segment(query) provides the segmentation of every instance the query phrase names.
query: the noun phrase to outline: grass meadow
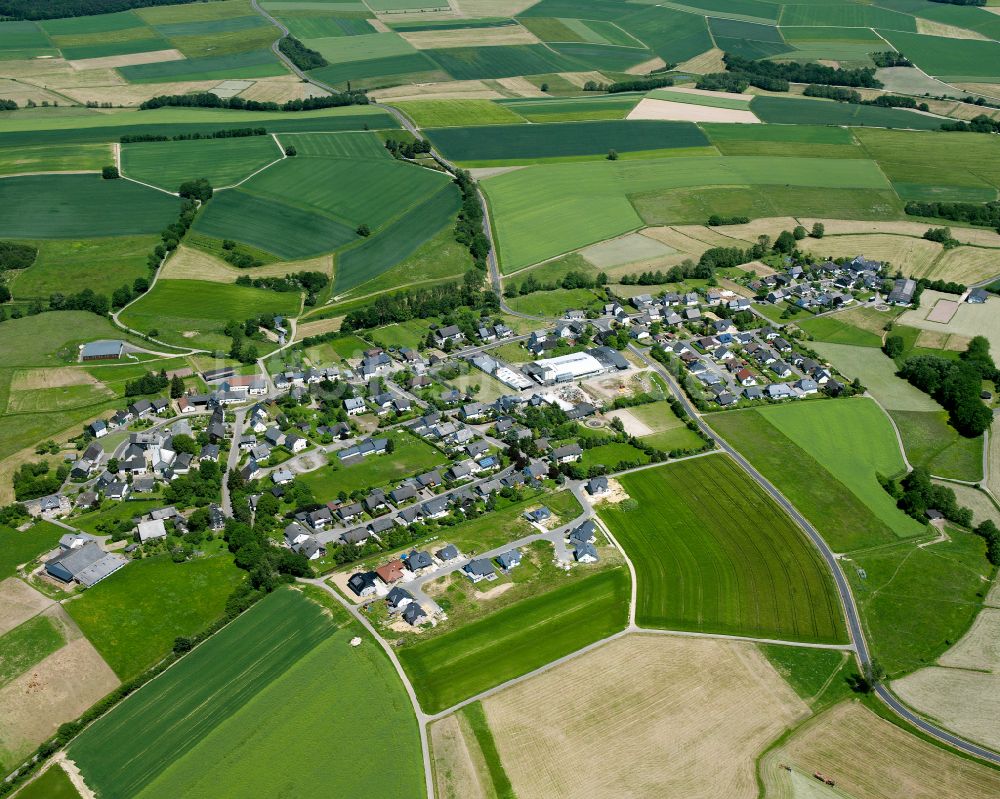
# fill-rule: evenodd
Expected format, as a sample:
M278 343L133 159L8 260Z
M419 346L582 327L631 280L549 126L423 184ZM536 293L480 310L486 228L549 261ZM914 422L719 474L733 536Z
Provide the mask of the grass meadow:
M531 122L557 122L623 119L643 96L638 94L621 95L557 99L522 99L497 101L497 103Z
M515 123L525 123L525 119L507 105L495 103L489 100L414 100L398 103L397 107L413 120L419 128L433 128L500 125Z
M866 330L844 322L835 316L824 316L804 320L796 323L799 328L811 336L814 341L843 345L849 345L853 347L878 348L882 346L882 338L870 330Z
M399 659L414 685L422 707L426 712L438 712L468 697L521 675L623 629L627 620L629 578L624 568L602 572L519 602L460 628L424 642L417 642L399 650Z
M159 142L143 142L126 144L122 148L122 171L130 177L175 192L184 181L204 177L216 188L234 184L283 156L272 136L254 136L238 138Z
M100 171L102 167L113 163L113 157L110 146L106 144L91 144L87 145L49 145L0 148L0 175L8 175L37 172L77 171L81 170Z
M65 644L65 634L59 625L49 616L40 614L31 618L0 636L0 688L26 671L60 648Z
M15 574L18 566L29 562L56 547L61 536L65 533L64 529L47 522L40 522L27 530L21 531L0 525L0 581Z
M846 480L833 473L834 464L825 465L822 460L783 432L782 421L752 410L714 415L711 425L792 502L820 532L834 550L840 552L894 542L898 534L911 535L921 532L923 528L897 510L888 494L878 495L882 490L875 479L874 469L858 469L857 462L841 454L840 465L850 470ZM871 433L888 448L889 444L884 431L873 428L866 431L855 425L851 440L865 440L864 449L870 448L863 432ZM834 437L840 430L835 427L826 431L817 429L817 434ZM862 497L852 491L847 482L853 482L862 492ZM887 458L898 457L887 450L881 454ZM826 419L828 423L841 423L839 419ZM889 426L886 419L876 427ZM818 413L812 421L818 425ZM876 507L869 509L869 500ZM807 403L811 407L821 403ZM882 519L887 516L891 524Z
M600 513L636 567L638 587L636 621L643 626L806 641L839 642L846 640L840 607L832 581L818 552L785 513L727 456L701 458L620 477L621 486L639 506L634 510L623 510L614 505L601 506Z
M166 555L134 561L66 605L66 609L108 664L122 680L130 679L158 661L169 652L176 636L190 636L201 631L222 615L228 595L244 578L245 574L234 566L231 556L227 553L208 556L177 565ZM198 602L190 602L192 596L198 596Z
M681 419L676 416L668 403L664 401L628 408L627 413L654 432L638 437L643 441L664 451L669 452L676 449L696 449L702 446L703 442L695 432L689 429Z
M353 132L284 134L280 138L282 147L293 146L297 149L297 157L324 157L358 159L391 159L392 157L376 133L368 132Z
M489 198L499 244L499 253L504 271L510 271L636 229L643 223L629 197L645 194L647 198L674 195L676 189L715 186L783 186L782 193L802 186L818 189L888 189L888 183L872 161L858 160L755 157L718 157L704 156L654 159L537 165L485 179L481 183ZM587 219L588 225L579 225L579 219Z
M751 103L752 112L765 123L782 124L831 125L857 127L875 127L920 130L939 130L940 119L904 109L838 103L831 101L789 97L757 96Z
M83 175L35 175L0 179L0 207L19 209L17 214L5 214L0 220L0 236L7 238L35 239L56 238L78 238L156 233L175 219L179 206L179 199L126 180L102 180L100 175Z
M269 795L353 794L365 786L396 796L417 796L422 787L419 739L410 704L384 652L326 596L323 605L310 601L303 592L285 589L268 596L177 664L98 721L74 742L70 752L89 784L108 799L131 797L240 797L257 790ZM305 736L309 740L334 741L347 737L364 747L368 755L339 762L335 768L310 747L287 747L288 740ZM359 648L349 647L348 640L359 633L365 640ZM392 748L383 745L391 737Z
M921 548L906 543L853 555L842 564L864 620L873 653L892 678L931 664L948 648L959 640L971 624L982 605L994 569L986 559L984 541L977 536L949 527L947 540Z
M603 465L610 471L615 471L621 463L634 464L645 464L649 462L649 457L641 450L629 444L613 443L585 449L579 465L586 470L593 466Z

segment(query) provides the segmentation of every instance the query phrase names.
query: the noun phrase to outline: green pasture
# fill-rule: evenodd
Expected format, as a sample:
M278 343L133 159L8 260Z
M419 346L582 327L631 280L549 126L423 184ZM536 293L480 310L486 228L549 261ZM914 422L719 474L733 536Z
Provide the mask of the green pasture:
M627 413L655 432L647 435L639 436L640 440L666 452L675 450L694 449L700 448L703 443L699 436L687 427L682 420L675 415L670 405L665 401L659 401L650 404L637 406L627 409Z
M867 154L858 145L850 131L844 128L802 125L745 125L709 123L700 126L723 155L752 155L797 156L824 158L864 158Z
M700 187L633 194L629 199L643 221L649 225L686 224L703 224L713 214L758 218L796 215L823 218L862 219L897 219L903 217L903 204L892 189L837 189L772 185L748 187Z
M613 443L590 448L585 450L579 464L586 470L593 466L604 466L610 471L614 471L620 468L620 464L626 463L632 465L643 465L649 462L649 457L641 450L629 444Z
M273 138L267 135L239 138L160 142L131 143L123 145L121 155L122 172L127 176L174 192L186 180L204 177L217 189L236 183L272 162L281 158L282 154Z
M80 799L80 796L64 769L57 764L52 764L48 769L17 792L18 799Z
M913 466L925 466L933 475L976 483L983 479L983 437L969 438L960 435L948 422L948 415L944 410L936 409L932 411L889 410L889 414L899 429L908 458Z
M368 334L371 339L376 342L383 342L388 346L416 349L425 342L431 323L438 320L413 319L402 322L394 323L372 330Z
M357 159L384 159L392 157L376 134L369 132L345 132L341 133L318 133L284 134L279 137L283 147L294 146L298 157L319 157Z
M947 540L922 548L906 543L854 555L842 563L863 619L872 653L893 679L932 663L948 648L959 640L971 624L982 605L994 568L986 561L984 541L977 536L949 527Z
M422 51L455 80L474 80L511 77L555 72L578 71L581 65L574 59L557 53L542 44L532 45L507 45L483 47L460 47Z
M413 683L422 707L427 712L438 712L464 699L523 674L621 630L626 623L629 588L628 574L622 568L602 572L522 601L425 642L418 641L398 650L400 662Z
M11 291L17 299L40 297L46 299L53 293L73 293L88 288L100 293L110 294L121 285L131 285L137 277L148 277L147 257L160 239L155 236L120 236L109 238L52 239L33 242L38 248L38 255L30 268L10 274Z
M229 553L208 556L178 564L166 555L136 560L65 605L67 611L109 665L122 680L130 679L157 662L169 652L176 637L199 633L222 615L228 595L245 578L245 573L235 567ZM199 597L197 602L190 601L193 596Z
M707 156L592 163L566 163L539 165L488 178L480 182L489 197L499 243L499 253L504 271L510 271L641 227L643 222L629 198L643 193L648 198L673 197L678 189L714 186L780 186L785 193L801 186L820 189L888 189L888 184L873 162L860 160L752 157L712 157Z
M0 636L0 687L4 686L23 673L63 646L66 642L65 634L61 626L51 616L39 614L31 618Z
M495 103L489 100L413 100L396 104L397 108L411 118L419 128L430 128L497 125L513 123L524 123L524 119L506 105Z
M834 101L803 98L758 96L751 103L751 109L764 123L894 128L922 130L938 130L941 123L940 119L904 109L888 108L840 103Z
M808 319L795 323L799 328L810 335L815 342L824 342L841 346L847 346L879 349L882 345L881 337L871 331L860 328L843 321L836 316L823 316Z
M790 500L819 531L835 551L840 552L897 541L897 532L907 535L920 533L923 528L897 510L891 498L883 492L875 479L874 470L865 466L863 458L848 457L828 467L783 431L783 425L755 410L714 415L711 425ZM855 494L848 482L832 472L833 468L846 466L851 469L850 482L855 483L863 495ZM899 455L889 452L885 434L872 425L871 429L886 446L883 456ZM818 430L817 435L829 439L840 430ZM829 403L807 403L807 408ZM883 521L882 516L890 517L892 524ZM888 428L888 421L884 420L881 427ZM860 425L852 425L854 432Z
M298 475L297 480L309 487L317 498L323 501L334 501L342 490L348 494L355 490L366 489L393 484L406 477L412 476L448 465L448 459L437 449L412 434L395 431L384 435L395 443L395 450L390 454L368 456L353 464L343 465L334 452L329 456L329 465L314 471Z
M507 108L531 122L560 122L594 120L608 120L623 119L641 99L641 95L632 94L608 95L567 99L525 99L497 101L497 105Z
M636 567L638 592L636 621L644 626L807 641L846 642L841 610L832 580L818 552L783 511L728 456L702 458L626 475L619 479L630 498L639 504L633 511L613 505L601 506L601 515Z
M106 318L84 311L55 311L6 321L0 324L0 368L56 366L75 362L78 356L78 345L97 339L129 339Z
M798 695L815 711L828 706L850 694L850 686L846 678L855 668L849 653L843 651L775 645L759 644L758 648Z
M340 292L352 289L379 277L416 254L421 246L429 242L444 231L446 235L452 231L455 216L461 205L460 193L452 183L444 183L433 193L375 234L343 252L338 258L335 279L335 291ZM445 262L438 264L437 269L453 269L455 263L465 260L463 254L451 248L452 256L451 265ZM408 282L414 279L414 275L405 275Z
M121 319L125 325L144 332L156 330L162 340L182 346L202 345L210 349L219 349L229 339L218 334L229 320L243 320L260 314L294 316L298 314L300 299L298 294L215 282L184 280L159 280L152 290L122 312Z
M303 44L321 53L326 60L331 64L387 58L415 53L416 49L398 34L373 32L368 34L346 37L336 37L303 40Z
M439 69L435 63L426 55L426 51L414 51L397 55L339 63L332 63L328 66L309 71L311 76L325 83L344 89L349 82L353 88L367 88L418 82L423 82L447 79L447 74Z
M357 235L351 226L319 213L271 198L258 197L240 188L219 193L199 215L193 227L196 232L218 239L231 239L269 252L278 259L295 260L316 256L336 249L356 239ZM303 159L312 162L318 159Z
M159 83L163 82L260 78L286 74L286 69L269 48L220 55L118 67L118 71L129 83Z
M103 167L114 163L110 146L103 144L51 145L6 147L0 148L0 176L39 172L100 171Z
M481 164L502 161L529 161L540 159L606 155L611 149L622 153L708 146L708 140L694 123L644 120L609 120L556 123L543 125L508 125L471 128L444 128L427 131L427 135L446 157L460 162Z
M984 82L1000 78L1000 43L993 40L959 39L925 35L894 30L879 30L880 34L898 50L903 52L921 69L928 74L949 81L963 82L988 79Z
M892 410L931 412L940 410L940 406L927 395L897 376L895 363L879 349L871 347L862 348L844 343L833 343L815 342L811 345L840 372L850 378L857 377L883 407ZM866 332L852 327L855 331ZM817 319L809 321L822 321Z
M900 537L915 535L923 531L923 526L898 511L891 497L878 484L876 474L892 476L904 473L905 467L894 432L883 411L869 399L787 404L762 408L757 412L801 448L812 456L829 472L852 491L880 520Z
M16 574L18 566L25 564L56 547L65 530L48 522L40 522L23 531L0 525L0 581Z
M516 312L553 317L561 317L566 311L574 309L585 310L602 307L603 299L589 289L559 289L551 291L541 291L526 295L508 298L508 303Z
M16 214L4 214L0 219L0 236L5 238L40 239L49 238L75 238L156 233L175 219L180 205L177 198L126 180L102 180L99 175L35 175L0 179L0 207L19 209Z
M280 13L281 4L277 6L281 21L288 27L292 35L301 40L372 34L374 29L367 20L357 18L320 14L306 14L300 15L296 12Z

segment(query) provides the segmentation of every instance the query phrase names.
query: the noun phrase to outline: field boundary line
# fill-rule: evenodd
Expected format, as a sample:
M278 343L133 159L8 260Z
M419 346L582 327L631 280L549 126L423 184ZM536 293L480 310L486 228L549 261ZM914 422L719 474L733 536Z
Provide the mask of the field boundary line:
M631 631L637 634L661 635L679 637L688 637L760 644L787 646L791 647L848 652L856 651L854 644L832 644L816 642L796 641L749 636L718 633L650 628L637 626Z
M258 169L245 177L236 183L229 185L216 188L215 191L220 191L238 188L241 185L262 172L280 162L288 158L280 144L276 134L272 133L269 135L278 147L280 152L280 157Z
M591 517L597 524L614 546L620 551L629 570L631 581L631 588L628 618L628 629L636 629L635 617L636 615L637 593L637 575L634 565L625 550L616 539L600 517L598 513L594 513Z
M915 467L913 467L908 458L899 428L889 412L870 391L866 391L864 396L871 399L882 412L889 422L893 430L899 450L908 474Z

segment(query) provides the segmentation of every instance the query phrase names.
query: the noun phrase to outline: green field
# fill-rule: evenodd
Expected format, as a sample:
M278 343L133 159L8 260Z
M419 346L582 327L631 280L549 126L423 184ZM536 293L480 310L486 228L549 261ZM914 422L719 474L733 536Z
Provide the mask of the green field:
M65 644L65 635L60 625L47 615L37 615L0 636L0 687L5 685L47 657Z
M817 550L784 513L728 456L702 458L627 475L618 479L630 498L638 502L636 510L622 510L613 505L602 506L600 513L636 568L638 589L636 621L643 626L805 641L840 642L846 640L841 611L831 578Z
M444 231L445 235L450 234L454 225L453 220L461 205L461 194L453 184L446 183L421 203L413 207L382 230L341 254L338 259L335 277L335 291L340 293L365 284L369 281L379 277L417 253L418 249L429 242ZM411 274L402 283L415 279ZM452 263L462 257L457 254Z
M849 579L867 631L872 652L892 678L931 664L949 647L960 639L981 607L993 569L984 556L984 544L981 538L952 528L948 532L951 539L922 548L904 544L855 555L843 563L843 569ZM862 569L866 576L862 578L857 569Z
M506 100L496 101L501 105L532 122L558 122L592 120L610 120L623 119L642 97L637 94L599 96L594 98L584 97L569 99L538 99Z
M579 68L579 62L540 45L511 45L480 47L457 47L423 51L443 70L457 80L474 80L509 77L557 72L574 71Z
M647 96L654 99L709 107L713 107L737 110L749 110L751 98L733 98L721 95L715 95L695 94L666 88L651 91Z
M541 291L508 299L508 303L516 312L554 317L560 317L567 311L572 309L585 310L593 308L599 308L604 301L591 289L557 289L552 291Z
M142 690L100 719L73 743L70 752L89 784L107 799L176 797L239 797L257 792L267 796L350 795L366 789L403 797L419 797L423 787L419 739L411 705L389 661L378 645L337 605L326 599L326 608L309 600L300 592L285 588L266 598ZM337 741L347 738L366 750L366 757L345 760L333 768L310 747L288 747L289 740ZM360 647L352 648L347 643L355 634L365 637Z
M890 426L875 404L858 399L777 407L715 415L711 424L809 519L837 553L895 541L898 537L919 534L925 528L903 514L875 480L875 463L880 463L884 474L894 474L902 470L901 457ZM800 437L808 439L804 445Z
M217 282L181 280L159 280L150 291L123 312L121 318L124 324L141 331L157 330L164 341L182 346L202 344L210 348L219 344L219 332L231 319L242 320L263 314L297 315L300 299L298 293L280 292Z
M392 157L376 134L368 132L346 132L342 133L318 133L284 134L279 138L283 147L294 146L297 152L297 157L324 157L358 159L380 159Z
M650 434L639 436L642 441L666 452L675 450L696 449L701 447L704 443L697 434L688 428L681 419L676 416L669 404L665 400L626 409L627 413L654 431Z
M334 500L342 490L348 494L354 491L397 483L402 478L429 471L447 464L448 460L442 453L424 441L409 433L395 431L386 436L395 442L394 453L382 455L371 455L354 464L343 466L335 454L330 457L330 466L325 466L315 471L299 475L297 479L309 487L317 498L323 502Z
M299 16L299 12L280 14L286 4L280 3L271 9L272 13L278 12L280 18L290 30L293 36L301 40L345 36L354 36L374 33L374 30L366 20L320 14Z
M0 236L7 238L72 238L157 233L169 223L175 221L179 206L177 198L126 180L102 180L98 175L37 175L0 179L0 207L19 209L17 214L5 214L0 220Z
M623 629L626 623L629 588L628 574L622 568L599 573L515 604L462 627L424 642L417 642L399 650L399 659L413 683L422 707L426 712L438 712L464 699L521 675Z
M65 145L53 145L6 147L0 149L0 175L10 175L37 172L80 171L86 170L99 171L102 167L114 163L110 146L103 144L69 146Z
M469 126L500 125L511 123L524 123L524 119L507 106L487 100L415 100L396 104L397 107L413 120L419 128L431 128Z
M542 159L605 155L612 149L622 153L708 146L708 140L693 123L640 120L611 120L605 121L567 122L542 125L502 125L467 128L442 128L428 131L427 135L446 157L460 162L481 164L502 161L529 161Z
M850 687L847 678L854 668L854 663L848 652L776 645L759 644L759 648L771 664L786 680L796 692L815 712L849 695Z
M890 30L881 30L880 32L896 49L906 53L918 67L928 74L945 80L958 82L1000 78L1000 42L949 38Z
M76 790L65 771L59 765L52 765L44 773L17 792L18 799L79 799L80 795Z
M0 526L0 581L15 574L18 566L29 562L55 548L66 530L47 522L41 522L22 532L8 527Z
M176 636L190 636L202 631L222 615L227 597L246 575L234 566L231 556L227 553L175 564L168 555L134 561L66 605L66 609L101 655L121 679L126 680L137 675L157 662L169 652Z
M801 98L758 96L751 102L751 109L764 123L790 124L859 126L924 130L938 130L941 123L940 119L901 109L840 103L832 101Z
M643 194L650 203L659 196L673 197L677 189L712 186L778 186L786 193L800 186L821 189L888 189L888 183L873 162L860 160L752 157L712 157L707 156L590 163L565 163L534 166L481 180L489 199L499 241L499 253L504 271L509 271L639 228L643 223L628 197ZM824 198L830 191L816 192Z
M728 125L711 123L700 126L723 155L771 155L831 158L866 158L866 152L859 147L850 130L844 128L802 125Z
M39 297L47 300L51 294L77 292L87 288L109 295L122 284L131 285L137 277L148 277L147 257L159 240L156 236L121 236L110 238L53 239L34 242L38 249L37 259L30 268L12 274L11 291L17 299Z
M283 156L270 135L238 138L183 141L131 143L123 146L121 155L123 172L129 177L175 192L184 181L205 176L216 189L236 183Z
M795 324L799 328L810 335L815 342L829 343L841 346L848 346L879 349L882 345L881 337L872 332L844 322L835 316L824 316L807 319Z
M348 37L333 37L304 40L305 45L321 53L326 60L331 64L387 58L409 54L416 52L414 47L396 33L371 32L367 34Z
M630 444L613 443L585 449L579 464L585 469L599 465L605 466L610 471L616 471L622 463L643 465L649 462L649 457L643 452Z
M276 76L286 74L286 69L268 48L190 59L142 64L118 68L119 73L130 83L160 83L180 81L247 79Z
M920 412L916 411L890 410L889 413L899 429L908 458L913 466L925 466L933 475L976 483L983 479L983 437L969 438L960 435L948 422L948 414L942 410Z

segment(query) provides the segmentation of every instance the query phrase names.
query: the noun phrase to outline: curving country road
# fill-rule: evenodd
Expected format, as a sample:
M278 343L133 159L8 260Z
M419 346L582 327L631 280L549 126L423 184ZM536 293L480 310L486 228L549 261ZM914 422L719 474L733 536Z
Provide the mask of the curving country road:
M738 464L780 505L805 532L824 558L834 578L845 614L853 647L862 670L868 668L872 662L852 591L837 561L837 557L816 529L779 490L758 472L746 459L705 423L673 377L660 363L650 358L636 346L630 345L632 351L666 380L672 391L701 430L707 435ZM963 752L1000 765L1000 754L966 740L928 722L908 709L882 683L875 686L875 694L896 714L923 732Z

